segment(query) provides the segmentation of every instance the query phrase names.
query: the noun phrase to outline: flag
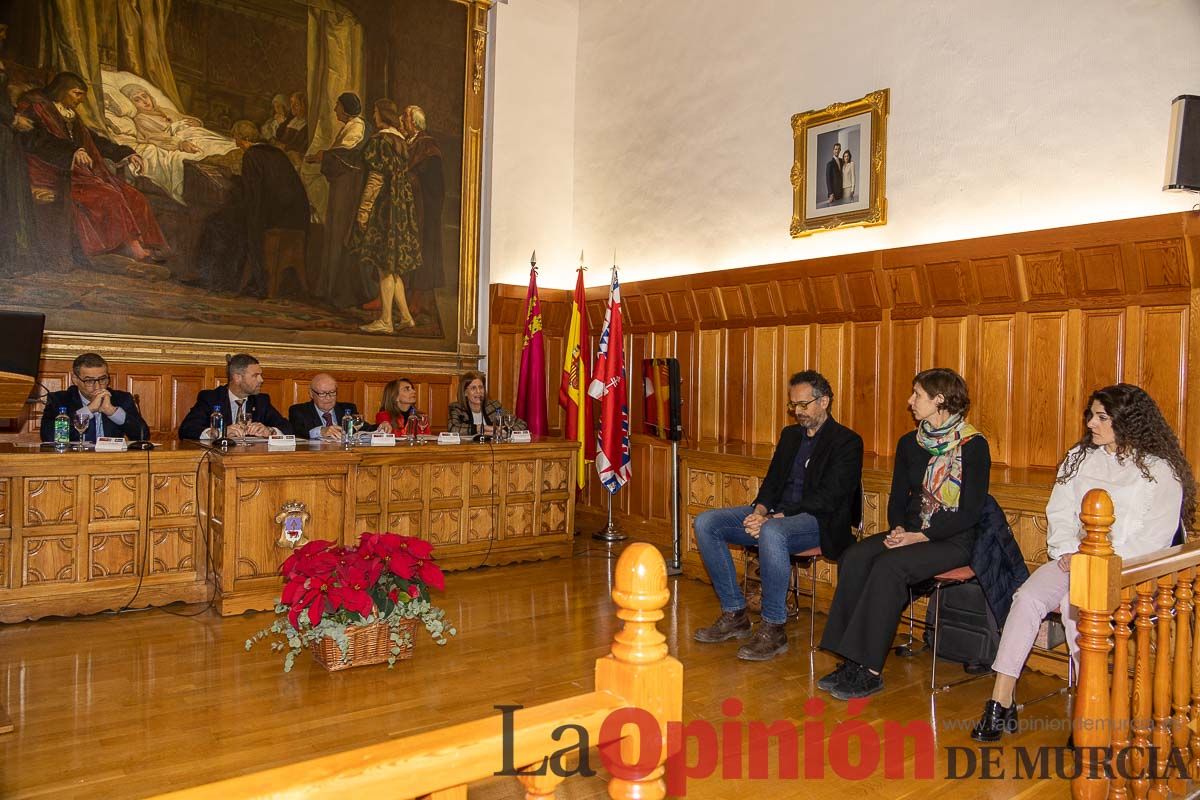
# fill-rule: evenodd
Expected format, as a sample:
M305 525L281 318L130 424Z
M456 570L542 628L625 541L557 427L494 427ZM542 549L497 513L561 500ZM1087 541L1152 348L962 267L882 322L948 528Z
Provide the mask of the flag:
M559 390L559 405L566 411L565 438L582 443L577 458L576 480L579 490L585 485L585 463L596 459L596 444L592 405L587 393L591 378L588 320L586 315L582 268L577 271L577 279L565 349L565 356Z
M622 321L618 275L614 264L604 325L600 338L593 379L589 386L588 395L601 401L601 414L596 467L601 483L611 494L615 494L631 477L628 407L626 401L627 388L624 363Z
M531 268L530 279L526 301L526 312L515 411L515 415L526 422L531 434L542 436L548 433L546 401L547 396L546 383L545 357L540 304L536 283L536 268Z

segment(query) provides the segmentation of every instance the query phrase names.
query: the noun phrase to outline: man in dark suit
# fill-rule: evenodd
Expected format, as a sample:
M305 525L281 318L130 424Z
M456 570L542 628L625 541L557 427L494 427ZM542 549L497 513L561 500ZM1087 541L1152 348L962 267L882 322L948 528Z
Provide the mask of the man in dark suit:
M753 638L736 653L743 660L766 661L788 649L784 625L787 621L786 596L791 574L790 554L819 547L824 556L835 561L855 540L851 529L861 516L861 490L863 442L858 434L835 421L828 412L834 394L828 381L817 371L801 371L790 378L788 407L798 422L783 429L765 479L752 505L706 511L694 523L697 544L723 611L714 625L695 631L694 640L706 643L751 637L752 630L728 545L757 546L762 584L762 622L753 632Z
M210 417L215 407L221 411L226 427L226 437L249 436L264 437L274 434L292 434L292 429L287 420L272 406L269 395L257 393L263 382L262 369L257 359L247 354L238 354L229 358L227 365L227 384L214 389L204 390L199 393L195 403L180 426L179 438L206 441L220 437L219 433L210 427ZM244 411L248 421L244 425L238 422L239 411Z
M66 412L73 420L78 410L86 408L90 417L89 426L83 436L85 441L95 442L99 436L123 436L130 439L148 438L148 430L131 393L109 388L110 378L108 363L97 353L84 353L75 359L72 366L74 386L48 395L40 426L40 437L43 442L54 442L54 423L60 408L66 407ZM69 433L71 441L79 441L79 435L72 425Z
M833 155L826 168L826 179L828 199L828 204L832 204L843 199L843 178L842 163L840 155L841 147L840 143L834 143L833 148Z
M289 422L296 436L312 439L328 438L337 441L343 441L344 433L339 421L346 414L358 414L356 404L337 401L337 381L328 373L319 373L312 378L309 391L312 401L293 405L289 409L288 416Z

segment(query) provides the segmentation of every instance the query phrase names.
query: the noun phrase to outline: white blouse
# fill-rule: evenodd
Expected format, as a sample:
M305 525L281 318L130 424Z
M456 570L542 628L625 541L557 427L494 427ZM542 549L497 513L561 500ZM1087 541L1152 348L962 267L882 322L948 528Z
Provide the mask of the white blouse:
M1090 489L1099 488L1107 491L1113 501L1115 521L1111 531L1111 539L1115 553L1126 560L1170 546L1179 524L1183 491L1169 463L1149 455L1145 460L1152 479L1147 481L1132 456L1120 457L1100 447L1088 450L1075 475L1065 484L1055 483L1046 511L1048 524L1047 551L1051 560L1077 551L1083 532L1079 516L1082 499Z

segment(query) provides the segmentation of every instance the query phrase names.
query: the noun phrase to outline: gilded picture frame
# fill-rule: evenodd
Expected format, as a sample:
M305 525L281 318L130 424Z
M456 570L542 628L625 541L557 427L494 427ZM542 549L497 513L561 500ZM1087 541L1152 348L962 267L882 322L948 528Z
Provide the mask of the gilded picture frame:
M105 164L113 185L137 184L168 243L144 258L129 249L87 251L70 225L73 193L32 194L33 222L22 241L33 242L21 262L0 259L0 278L28 283L25 293L0 300L0 308L47 313L43 359L69 359L84 351L97 351L135 363L222 364L227 353L248 350L274 368L376 369L397 366L429 373L455 374L480 359L480 221L488 30L493 0L420 0L381 17L371 10L392 7L389 0L331 0L306 5L277 0L241 5L215 0L179 0L156 22L158 34L185 32L191 39L165 38L175 89L162 95L163 77L122 61L106 44L126 6L104 5L86 31L71 28L62 36L101 37L97 52L84 54L85 70L43 52L40 33L53 21L41 6L23 5L1 24L0 49L12 102L32 106L59 74L80 72L85 99L79 117L92 133L129 146L142 161L113 159ZM435 144L425 149L438 157L440 219L421 206L438 246L441 279L423 289L425 317L408 296L415 325L396 324L389 334L366 330L373 318L381 316L379 298L365 304L335 303L302 283L328 271L330 286L347 282L333 269L327 241L350 247L342 235L312 236L318 222L331 217L312 212L307 233L289 238L290 250L265 248L280 279L258 290L248 286L249 266L228 267L230 286L205 286L196 243L210 240L207 224L239 196L231 190L199 214L189 193L192 164L182 164L183 184L159 190L142 146L161 156L161 181L174 177L172 152L192 154L207 167L209 155L143 138L142 129L116 130L109 117L140 113L128 86L107 81L147 81L158 106L170 100L168 111L195 116L194 127L234 141L231 123L243 117L257 126L273 101L294 102L291 92L309 100L308 138L296 148L293 165L306 189L333 181L322 160L339 128L334 106L352 88L367 126L364 143L386 126L374 117L376 99L395 100L406 122L413 107L422 115L412 132L401 126L411 154L417 126ZM263 89L271 76L223 67L240 57L259 57L263 51L282 65L295 59L303 71ZM341 80L320 80L312 65L344 39L353 45ZM210 41L230 32L269 44L252 51L214 48ZM209 170L237 186L236 171L223 163ZM421 73L400 70L404 58L424 59ZM408 46L426 40L436 60ZM0 220L0 232L10 236L19 223ZM408 16L433 15L425 26L411 25ZM321 15L317 46L311 35L314 14ZM305 99L289 118L305 119ZM230 228L240 228L244 216L230 215ZM93 305L85 296L102 295L107 305ZM46 231L58 234L51 254ZM120 293L134 287L137 303ZM242 27L222 22L233 14Z
M794 161L791 172L794 201L790 233L793 238L801 238L817 232L847 227L884 225L887 220L886 181L886 150L889 89L880 89L854 101L833 103L825 108L795 114L791 119L794 142Z

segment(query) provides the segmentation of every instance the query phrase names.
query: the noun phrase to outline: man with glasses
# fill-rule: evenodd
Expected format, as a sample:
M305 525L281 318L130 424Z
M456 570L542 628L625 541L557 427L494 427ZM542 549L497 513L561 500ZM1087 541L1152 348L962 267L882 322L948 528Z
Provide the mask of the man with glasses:
M43 442L54 442L54 423L60 408L66 407L68 415L74 419L78 411L86 408L89 424L83 435L83 441L94 442L101 436L141 439L148 437L148 431L131 393L110 388L111 378L108 363L97 353L84 353L75 359L72 366L73 386L63 391L53 392L48 395L40 426L40 437ZM71 441L78 441L80 437L73 424L70 431Z
M258 360L251 355L242 353L227 358L227 384L213 389L199 391L195 404L180 425L179 438L206 441L219 438L219 432L209 427L213 408L221 411L224 420L226 437L267 437L273 434L292 434L289 422L272 405L269 394L259 392L263 383L263 371Z
M306 436L310 439L331 439L335 441L343 441L344 432L340 424L341 417L347 413L358 414L355 403L337 402L337 381L328 373L319 373L312 378L309 389L310 402L296 404L289 407L288 418L293 431L299 436ZM364 426L364 431L374 426Z
M752 505L710 510L696 517L694 527L697 545L721 605L721 615L712 626L695 630L694 639L705 644L753 637L737 651L738 658L750 661L767 661L788 650L786 598L791 572L790 555L820 546L823 556L835 561L854 540L852 525L853 506L860 503L863 442L858 434L835 421L829 412L834 393L827 379L816 371L802 371L790 377L788 409L797 422L783 429L768 470ZM730 544L758 547L762 595L762 623L753 631L730 551Z

